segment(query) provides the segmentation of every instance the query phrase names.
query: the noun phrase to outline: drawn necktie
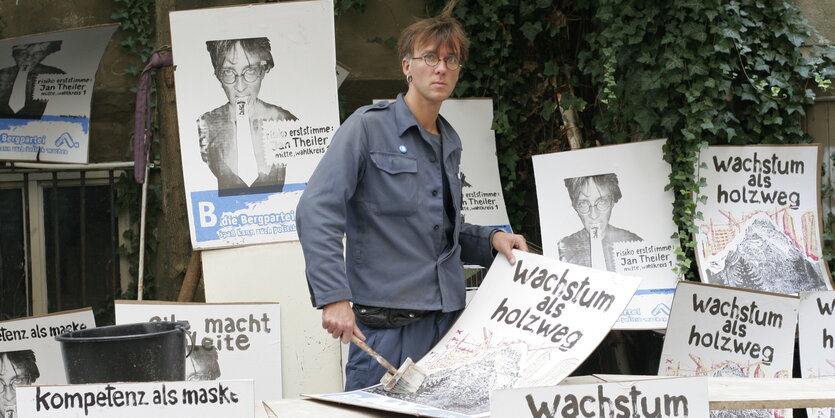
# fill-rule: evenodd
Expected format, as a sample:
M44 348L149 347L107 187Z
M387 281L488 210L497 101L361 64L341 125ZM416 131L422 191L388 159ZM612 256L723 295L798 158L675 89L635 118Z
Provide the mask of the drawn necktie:
M247 107L246 99L241 99L236 102L236 132L238 156L237 166L238 168L238 175L249 187L258 178L258 171L252 141L250 128L249 111Z
M602 235L599 227L593 227L591 231L590 244L591 267L596 269L607 270L607 268L604 253L604 246L602 240Z
M11 93L9 100L9 105L13 112L17 113L21 109L24 107L26 100L26 87L29 71L21 69L17 74Z

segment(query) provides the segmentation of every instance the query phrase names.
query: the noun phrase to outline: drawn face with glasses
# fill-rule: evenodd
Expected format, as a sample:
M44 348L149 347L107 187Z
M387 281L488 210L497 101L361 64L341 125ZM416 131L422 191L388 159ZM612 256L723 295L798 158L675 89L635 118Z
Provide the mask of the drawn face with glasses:
M16 386L32 384L36 380L39 375L37 368L34 364L34 355L31 350L25 350L16 352L0 353L0 411L2 411L4 418L8 416L7 412L10 410L16 410ZM24 362L31 360L31 367L35 368L34 373L28 370ZM16 358L18 362L16 365Z
M581 220L585 228L589 233L591 238L599 238L603 236L608 225L611 214L611 210L614 204L614 197L609 189L600 185L592 178L587 178L584 184L580 185L577 195L573 202L573 206Z
M225 55L221 64L216 70L216 74L230 103L235 103L244 99L251 108L258 96L263 78L267 71L266 63L250 52L245 50L240 42L236 42L230 50Z
M191 370L188 370L186 378L187 381L202 381L215 380L219 378L221 374L218 361L218 356L217 352L214 348L208 349L198 345L194 347L191 353L188 357L191 363Z

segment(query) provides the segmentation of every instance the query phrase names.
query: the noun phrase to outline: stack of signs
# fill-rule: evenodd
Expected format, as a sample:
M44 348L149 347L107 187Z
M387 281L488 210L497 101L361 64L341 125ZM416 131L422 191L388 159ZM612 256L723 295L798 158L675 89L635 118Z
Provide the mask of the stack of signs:
M35 161L74 163L86 163L88 159L90 119L90 105L96 72L103 53L117 25L111 24L92 27L34 35L0 41L0 160Z
M208 304L190 303L115 301L116 324L162 321L187 321L191 325L188 333L192 348L185 360L186 379L192 381L244 379L255 379L255 400L282 399L280 326L279 303L223 304Z
M703 214L702 219L693 219L698 228L696 257L703 282L778 293L792 294L801 291L832 289L830 274L822 255L820 204L821 145L793 145L789 146L733 146L709 147L700 153L698 177L704 179L706 185L700 189L702 196L697 203L697 211Z
M511 265L501 255L496 258L474 298L451 329L418 364L430 373L416 393L401 395L385 392L379 385L363 390L343 393L311 396L318 399L410 414L440 417L465 417L490 412L490 394L495 390L524 387L556 385L566 377L593 351L608 332L638 287L639 279L561 262L546 257L515 251L516 265Z
M491 98L483 99L451 99L443 102L440 113L455 129L460 136L463 150L460 165L460 177L462 181L462 215L467 223L494 227L512 233L505 205L496 155L495 132L491 129L493 117L493 104Z
M253 381L236 380L220 382L160 382L118 383L54 386L27 386L18 388L18 407L21 415L28 418L71 417L108 418L117 416L121 418L174 418L187 417L220 418L234 417L239 418L254 418Z
M295 209L307 181L326 150L339 123L335 66L333 2L329 0L315 0L172 12L170 16L183 169L192 244L194 248L217 248L250 244L297 240Z
M671 237L678 232L672 214L674 197L672 191L665 190L671 170L663 158L664 139L533 156L544 255L575 264L642 278L643 282L632 301L616 324L614 329L663 329L666 325L677 278L674 270L679 241Z
M795 330L797 323L798 298L790 296L716 286L683 281L678 284L659 366L659 375L670 376L706 376L768 378L791 378ZM750 412L730 416L791 416L791 410Z
M0 416L7 418L16 416L14 389L10 386L38 384L63 384L67 383L60 344L55 337L66 332L76 331L96 327L91 308L76 310L14 320L0 323L0 379L5 384L6 391L12 392L0 395ZM20 400L23 396L19 393L16 397Z
M523 416L547 418L566 417L667 417L707 417L709 413L707 378L701 377L688 378L658 379L631 382L622 382L587 384L569 384L557 386L500 390L493 393L492 399L491 418L516 418Z
M835 326L833 326L833 314L835 314L835 291L822 291L818 292L801 292L799 312L799 336L801 375L805 378L835 378ZM809 418L829 418L835 415L835 408L811 408L807 410Z

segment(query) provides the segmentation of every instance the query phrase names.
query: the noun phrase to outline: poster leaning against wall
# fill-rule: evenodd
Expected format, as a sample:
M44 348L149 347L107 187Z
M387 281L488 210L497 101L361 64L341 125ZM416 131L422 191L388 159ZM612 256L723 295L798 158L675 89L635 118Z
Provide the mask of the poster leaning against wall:
M697 204L697 212L702 212L702 219L693 219L698 229L696 236L696 256L702 281L713 284L787 294L808 291L833 289L830 275L822 254L820 194L821 145L803 145L761 146L711 146L701 152L696 176L705 180Z
M202 249L296 240L295 207L306 183L327 148L338 125L338 108L336 90L333 3L328 0L309 0L174 12L170 13L182 160L192 245Z
M663 146L667 140L660 139L533 156L544 255L566 262L641 278L642 284L616 324L614 329L661 329L666 327L677 279L675 271L678 240L671 237L678 230L673 220L673 192L665 189L672 169L663 158Z

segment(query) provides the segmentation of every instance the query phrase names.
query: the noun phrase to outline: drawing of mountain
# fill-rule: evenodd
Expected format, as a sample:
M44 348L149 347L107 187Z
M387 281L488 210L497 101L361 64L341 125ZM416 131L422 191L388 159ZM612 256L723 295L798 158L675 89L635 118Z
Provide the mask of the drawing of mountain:
M707 281L715 284L787 294L796 293L800 291L823 290L827 289L819 264L805 256L794 244L788 236L780 230L768 216L761 214L750 219L744 227L744 233L740 234L710 263L713 268L706 269Z

